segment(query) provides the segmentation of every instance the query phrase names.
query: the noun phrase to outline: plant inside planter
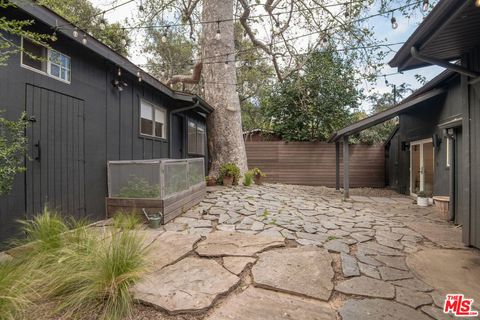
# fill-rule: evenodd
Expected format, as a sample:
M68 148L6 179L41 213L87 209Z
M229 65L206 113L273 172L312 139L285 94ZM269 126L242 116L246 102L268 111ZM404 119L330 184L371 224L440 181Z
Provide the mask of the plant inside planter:
M417 205L424 207L427 207L428 205L428 196L426 192L422 191L421 191L417 193Z
M240 169L233 163L224 163L220 168L220 178L219 178L224 186L228 186L237 185L240 177Z
M260 185L262 185L264 180L267 176L267 175L258 168L253 168L255 169L252 169L253 176L254 178L255 184Z
M205 179L207 186L215 186L217 183L217 179L215 177L211 176L206 176Z
M159 185L150 185L147 180L141 178L134 175L131 175L129 180L127 184L121 188L119 192L116 196L122 198L159 198L160 194Z

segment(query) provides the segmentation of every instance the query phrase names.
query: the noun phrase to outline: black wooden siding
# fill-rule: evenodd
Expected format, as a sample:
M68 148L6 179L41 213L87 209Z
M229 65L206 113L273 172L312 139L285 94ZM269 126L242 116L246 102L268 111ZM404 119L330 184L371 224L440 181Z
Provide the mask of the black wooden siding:
M20 67L20 55L15 55L9 60L7 66L0 67L0 110L5 110L4 115L9 119L17 119L23 111L33 112L38 120L27 130L27 134L40 137L41 153L41 161L27 160L28 174L21 174L16 177L13 190L10 195L0 197L0 241L10 238L18 231L16 221L36 212L47 202L71 215L79 217L87 216L93 219L105 218L105 207L104 198L107 194L106 164L108 160L116 160L165 158L169 156L169 140L144 137L139 134L139 117L140 99L144 99L167 109L166 120L170 119L169 114L173 109L187 106L185 102L174 100L144 82L139 82L136 76L123 74L122 78L128 85L120 94L110 83L117 75L117 67L74 42L59 35L58 41L53 44L53 48L71 57L71 83L67 84L42 74ZM74 131L66 130L72 126L76 114L83 119L83 128L79 125L73 127ZM29 141L29 154L35 156L37 150L34 145L37 141ZM37 192L31 191L33 181L41 181L39 185L33 184ZM46 105L39 114L35 106ZM40 32L50 32L50 29L43 29L37 24ZM187 143L187 138L180 140ZM166 132L169 133L168 122ZM47 117L41 112L48 113Z

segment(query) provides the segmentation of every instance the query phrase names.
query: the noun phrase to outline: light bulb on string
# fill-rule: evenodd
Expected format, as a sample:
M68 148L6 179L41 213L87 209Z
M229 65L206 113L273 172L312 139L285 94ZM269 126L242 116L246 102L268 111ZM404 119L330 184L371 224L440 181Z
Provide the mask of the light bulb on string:
M122 74L121 69L119 66L117 73L117 74L120 78Z
M423 12L427 12L429 8L429 0L423 0L422 10Z
M142 75L140 71L141 70L137 71L138 82L142 82Z
M73 37L76 38L79 36L78 28L76 26L72 33Z
M52 34L51 39L53 42L57 41L58 40L57 35L55 30Z
M221 38L220 23L220 21L217 21L217 29L215 37L216 40L220 40Z
M119 41L121 41L122 46L126 46L127 45L127 41L126 38L123 38Z
M168 39L168 32L169 26L167 26L164 33L163 34L161 40L162 43L166 43Z
M82 43L85 45L87 45L88 39L87 41L87 36L88 35L84 34L82 39Z
M104 31L106 28L106 23L104 15L102 15L102 19L101 17L99 25L100 30Z
M345 4L345 10L344 14L345 18L348 18L350 14L349 11L349 5L347 4Z
M392 12L391 23L393 29L397 29L398 27L398 23L396 19L393 15L393 14Z
M144 10L143 2L144 1L140 0L139 9L140 12L143 12Z
M480 0L476 0L475 5L478 7L480 7Z

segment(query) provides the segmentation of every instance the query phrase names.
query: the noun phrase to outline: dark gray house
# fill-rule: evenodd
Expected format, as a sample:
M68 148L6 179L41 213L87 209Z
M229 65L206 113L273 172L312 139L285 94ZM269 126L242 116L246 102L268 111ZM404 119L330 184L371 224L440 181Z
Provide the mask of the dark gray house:
M0 197L0 240L7 239L15 233L15 220L31 216L41 210L45 203L67 214L77 217L105 218L105 197L107 193L106 162L110 160L204 157L207 164L206 117L214 109L196 95L173 91L120 55L46 8L27 1L13 1L18 7L2 9L2 17L35 20L34 31L51 34L56 26L62 26L56 32L58 40L52 43L50 49L41 47L21 38L13 38L26 50L46 59L42 61L32 59L26 54L19 54L10 58L8 65L0 67L0 107L8 119L16 119L25 111L30 120L30 125L26 131L29 143L30 159L26 159L27 172L16 177L13 192L9 195Z
M348 137L367 128L397 116L399 117L399 126L386 144L388 180L391 187L404 194L415 194L420 191L424 191L434 196L450 196L450 219L462 227L464 244L480 248L480 31L480 8L476 7L474 1L441 0L398 52L389 64L401 71L415 69L430 65L437 65L445 68L446 70L412 95L391 109L362 120L338 131L330 138L331 142L348 144ZM346 186L345 192L348 197L348 173L344 182ZM348 153L344 165L348 168Z

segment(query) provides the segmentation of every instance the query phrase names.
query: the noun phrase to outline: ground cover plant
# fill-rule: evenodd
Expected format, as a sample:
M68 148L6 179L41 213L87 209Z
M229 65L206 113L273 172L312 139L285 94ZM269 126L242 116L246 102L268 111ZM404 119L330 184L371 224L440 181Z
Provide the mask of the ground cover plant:
M45 207L43 212L29 220L21 222L27 238L22 242L22 246L11 251L14 259L0 264L0 320L18 319L21 314L35 309L36 305L47 302L52 305L49 315L57 315L67 319L81 319L95 315L95 319L110 320L124 319L130 315L133 307L133 301L130 289L142 276L147 269L142 239L135 230L138 225L137 217L126 214L119 214L110 229L88 226L82 221L65 220L57 213Z

